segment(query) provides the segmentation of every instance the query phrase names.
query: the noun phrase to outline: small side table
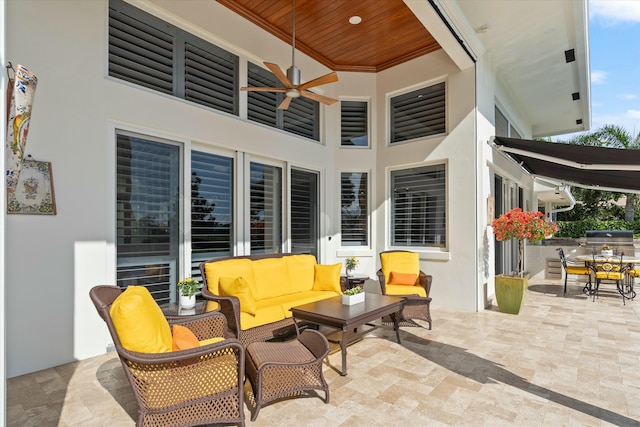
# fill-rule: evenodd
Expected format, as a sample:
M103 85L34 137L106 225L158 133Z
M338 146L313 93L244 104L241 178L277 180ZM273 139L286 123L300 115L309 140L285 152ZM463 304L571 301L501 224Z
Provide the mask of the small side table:
M203 314L210 311L216 311L220 308L215 304L207 304L209 301L198 299L197 298L195 307L190 309L185 309L180 307L179 303L164 303L160 305L160 307L164 315L169 317L174 316L186 316L199 314Z
M350 276L341 276L341 288L343 292L348 289L350 289L356 286L361 286L365 284L366 280L368 280L369 276L362 274L353 274Z

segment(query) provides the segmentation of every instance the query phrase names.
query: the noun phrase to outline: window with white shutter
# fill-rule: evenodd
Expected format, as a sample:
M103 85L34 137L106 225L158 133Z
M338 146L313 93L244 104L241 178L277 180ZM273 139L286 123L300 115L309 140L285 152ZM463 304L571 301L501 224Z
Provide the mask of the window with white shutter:
M365 101L341 101L341 145L346 146L369 147L368 134L368 103Z
M414 168L391 171L391 246L428 247L446 247L446 227L447 221L446 192L446 168L444 164L440 164Z
M158 302L175 301L175 286L179 269L180 201L180 146L120 133L117 137L117 168L116 177L117 183L116 226L117 282L120 287L125 288L129 285L142 285L147 287Z
M135 7L120 0L109 0L109 75L139 85L235 115L239 115L239 88L238 73L239 57L224 50Z
M277 92L248 91L248 119L266 125L317 141L320 139L319 124L319 103L303 97L293 99L287 110L281 110L277 108L284 99L285 94ZM248 85L259 87L283 87L271 72L255 64L248 62Z
M233 200L233 158L220 155L196 151L191 151L191 276L196 278L202 283L199 267L200 262L213 258L233 256L234 221Z
M341 246L369 246L368 194L368 174L365 172L343 172L341 175Z
M443 82L390 98L390 127L391 131L390 142L395 143L428 136L446 133L446 102L445 83Z

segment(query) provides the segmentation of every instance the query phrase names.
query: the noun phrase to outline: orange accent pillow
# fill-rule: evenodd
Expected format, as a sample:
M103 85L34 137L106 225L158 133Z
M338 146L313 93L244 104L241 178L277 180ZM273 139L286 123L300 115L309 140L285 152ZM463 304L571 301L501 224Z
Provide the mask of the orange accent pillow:
M391 271L389 278L389 285L399 285L412 286L416 284L417 275L409 273L400 273Z
M183 350L188 349L199 347L200 345L199 341L196 336L191 330L184 326L178 325L173 325L172 330L173 335L172 338L173 351Z

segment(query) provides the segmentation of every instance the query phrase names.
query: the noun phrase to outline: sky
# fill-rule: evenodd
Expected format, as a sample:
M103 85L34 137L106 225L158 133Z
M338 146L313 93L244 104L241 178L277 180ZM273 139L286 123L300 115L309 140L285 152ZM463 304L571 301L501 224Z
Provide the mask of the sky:
M589 0L589 31L591 82L592 118L591 131L598 129L605 125L618 125L623 127L633 135L640 133L640 0Z

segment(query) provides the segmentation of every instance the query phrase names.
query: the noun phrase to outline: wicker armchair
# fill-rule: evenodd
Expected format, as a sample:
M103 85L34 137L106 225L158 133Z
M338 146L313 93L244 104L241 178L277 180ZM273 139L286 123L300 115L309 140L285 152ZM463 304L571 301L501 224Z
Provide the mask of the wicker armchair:
M395 286L387 288L387 286L390 275L390 271L384 271L382 268L377 271L377 276L379 280L382 295L402 296L406 300L404 308L401 314L400 321L411 319L420 319L428 322L430 331L432 328L432 321L430 313L430 303L433 299L429 296L432 283L432 276L426 274L420 270L413 286ZM390 251L380 252L381 260L384 254L392 255L397 253L401 256L404 254L415 254L408 251ZM423 289L421 290L415 289L418 287Z
M244 379L245 355L243 346L236 339L229 339L191 349L161 353L140 353L127 350L122 345L110 314L111 305L122 291L119 287L102 285L91 289L90 296L100 316L106 323L123 367L139 405L137 426L190 426L216 423L245 425L244 404ZM186 326L201 340L217 337L224 337L227 329L225 316L212 311L206 314L167 319L170 325L179 324Z

